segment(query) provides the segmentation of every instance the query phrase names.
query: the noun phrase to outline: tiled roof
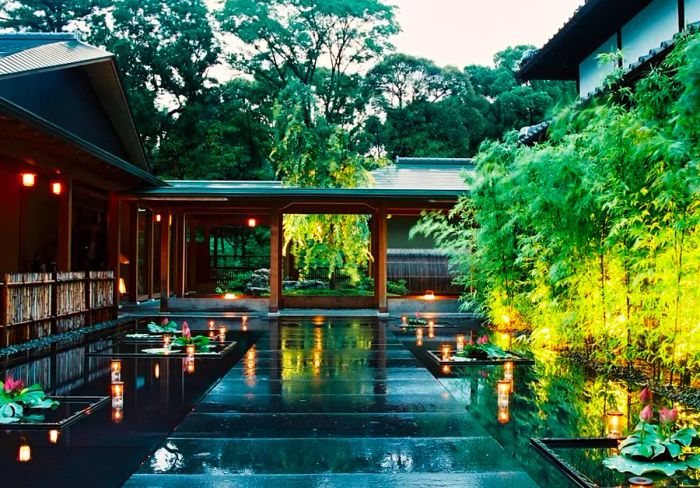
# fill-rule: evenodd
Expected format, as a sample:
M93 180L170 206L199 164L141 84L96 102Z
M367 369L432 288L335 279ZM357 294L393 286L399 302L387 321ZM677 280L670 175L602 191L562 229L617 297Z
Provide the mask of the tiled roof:
M82 43L75 35L63 33L57 34L34 34L0 34L0 77L3 77L81 64L113 57L110 53L99 48Z

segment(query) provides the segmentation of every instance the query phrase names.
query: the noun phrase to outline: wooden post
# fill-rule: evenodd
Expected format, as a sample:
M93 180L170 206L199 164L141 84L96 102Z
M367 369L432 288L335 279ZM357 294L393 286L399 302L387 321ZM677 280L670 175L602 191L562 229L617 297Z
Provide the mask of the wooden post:
M375 227L376 235L376 245L375 243L376 254L374 257L376 269L375 272L375 292L377 300L378 310L381 313L388 313L387 292L387 216L385 208L380 208L376 215L376 223Z
M109 268L114 269L113 300L113 305L115 309L115 317L118 313L119 299L119 280L121 276L119 263L120 241L121 234L120 229L120 202L115 193L111 192L109 198L109 206L107 218L108 228L108 258Z
M134 303L138 302L138 259L139 261L138 248L139 235L138 228L138 203L134 202L129 204L129 218L130 224L128 257L129 261L129 278L126 285L130 303Z
M153 275L154 267L154 261L153 256L154 252L154 216L153 211L149 209L146 213L145 240L145 274L144 278L145 282L145 291L149 299L153 299L154 289L154 279Z
M186 246L185 241L186 233L185 231L186 227L185 216L184 212L180 211L177 213L175 237L176 240L175 245L176 260L175 265L175 293L178 298L182 298L185 296L186 256Z
M161 213L160 256L160 311L168 311L168 301L170 293L170 229L171 215L169 211Z
M194 220L190 215L187 220L189 231L189 239L186 261L187 259L187 268L186 279L187 285L190 290L194 290L196 286L196 257L197 259L196 250L197 243L196 236L196 230L197 228L195 218Z
M282 256L283 234L283 228L282 215L279 209L273 209L270 214L270 234L271 238L270 247L270 298L269 311L272 313L278 313L281 304L282 282Z
M71 261L72 243L73 186L71 179L65 179L65 190L63 194L59 196L58 223L58 246L56 260L58 270L63 271L71 271L72 265Z

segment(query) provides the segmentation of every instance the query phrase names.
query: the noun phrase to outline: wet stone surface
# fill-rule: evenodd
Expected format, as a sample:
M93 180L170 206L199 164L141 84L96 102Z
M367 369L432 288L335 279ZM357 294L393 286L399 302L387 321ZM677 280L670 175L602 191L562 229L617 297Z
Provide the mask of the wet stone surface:
M513 461L511 456L481 427L384 324L365 320L348 320L344 322L287 325L274 323L202 400L127 482L129 487L182 487L227 486L254 487L351 487L525 487L538 486Z

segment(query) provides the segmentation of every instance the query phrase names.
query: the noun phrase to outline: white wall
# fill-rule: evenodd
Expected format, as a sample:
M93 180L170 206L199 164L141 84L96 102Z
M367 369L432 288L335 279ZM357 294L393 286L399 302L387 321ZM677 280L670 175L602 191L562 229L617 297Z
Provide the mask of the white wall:
M599 54L614 52L617 50L617 36L616 34L607 40L590 55L579 64L579 76L580 84L579 95L583 97L596 88L602 85L605 79L614 69L614 64L601 64L598 58Z
M685 0L685 20L686 24L692 23L700 21L700 0Z
M622 48L626 66L636 63L641 56L648 54L650 50L658 48L663 41L671 40L674 34L678 32L678 0L655 0L626 24L622 29Z

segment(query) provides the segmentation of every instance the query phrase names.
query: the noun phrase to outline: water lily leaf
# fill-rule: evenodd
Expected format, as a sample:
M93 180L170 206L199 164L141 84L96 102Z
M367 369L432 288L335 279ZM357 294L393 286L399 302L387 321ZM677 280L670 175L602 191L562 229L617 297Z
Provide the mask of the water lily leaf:
M682 461L638 461L625 456L614 456L604 460L603 463L607 468L627 473L631 473L640 476L651 473L661 473L667 476L672 476L675 472L687 469L689 465Z
M692 443L693 437L697 436L697 431L692 428L685 428L678 431L671 436L671 440L679 443L687 447Z
M695 469L700 469L700 454L696 454L694 455L688 456L685 461L688 466Z
M10 402L0 407L0 419L16 419L15 421L22 417L24 410L20 404L12 402ZM8 421L4 423L9 423Z
M676 458L682 453L682 447L678 444L675 442L664 442L663 444L666 448L667 449L670 456L675 459Z

